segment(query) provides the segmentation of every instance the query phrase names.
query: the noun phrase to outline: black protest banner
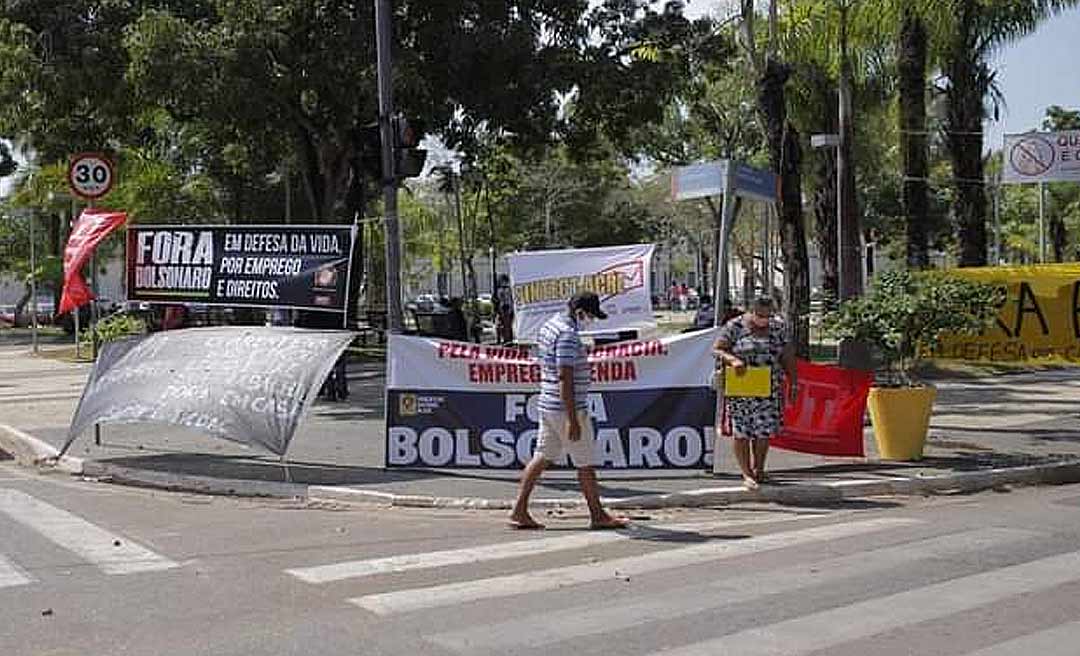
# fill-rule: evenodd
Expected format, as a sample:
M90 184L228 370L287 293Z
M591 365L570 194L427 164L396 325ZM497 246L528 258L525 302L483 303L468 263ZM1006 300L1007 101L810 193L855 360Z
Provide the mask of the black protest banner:
M354 234L351 226L188 226L140 225L129 227L127 234L127 286L129 300L165 303L188 302L215 305L310 309L337 312L345 312Z

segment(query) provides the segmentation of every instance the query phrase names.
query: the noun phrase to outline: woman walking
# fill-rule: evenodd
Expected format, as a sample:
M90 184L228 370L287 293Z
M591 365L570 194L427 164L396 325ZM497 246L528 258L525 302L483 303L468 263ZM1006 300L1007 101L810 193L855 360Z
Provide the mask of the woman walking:
M757 489L766 478L765 467L770 437L778 433L781 426L783 401L783 376L787 375L789 381L794 381L795 358L793 350L785 337L783 322L773 317L774 303L769 296L757 297L749 311L730 320L721 329L713 349L720 366L732 368L737 375L746 375L749 368L768 368L769 387L765 396L743 396L723 395L724 407L720 421L729 420L733 437L733 451L742 473L744 485L747 489Z

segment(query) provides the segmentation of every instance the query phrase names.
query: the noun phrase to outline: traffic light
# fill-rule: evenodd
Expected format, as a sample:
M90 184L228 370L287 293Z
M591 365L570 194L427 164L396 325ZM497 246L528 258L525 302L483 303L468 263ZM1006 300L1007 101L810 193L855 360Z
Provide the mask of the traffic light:
M417 121L410 121L402 117L392 118L392 130L394 137L395 172L398 179L420 176L426 161L427 151L419 148L419 143L424 133L423 124ZM381 180L385 177L382 170L381 134L378 123L372 123L358 128L354 134L356 147L360 152L359 160L365 175Z
M395 167L398 178L407 178L420 176L426 161L427 151L418 147L424 133L423 124L418 121L410 121L403 117L393 119Z

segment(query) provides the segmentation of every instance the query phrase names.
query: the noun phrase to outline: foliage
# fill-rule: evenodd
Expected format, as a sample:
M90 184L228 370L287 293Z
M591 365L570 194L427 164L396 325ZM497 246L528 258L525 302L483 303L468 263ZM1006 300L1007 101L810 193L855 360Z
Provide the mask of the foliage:
M145 334L147 330L147 325L143 319L127 313L118 313L101 320L96 323L93 328L82 331L79 339L85 344L90 344L95 337L100 345L127 337Z
M967 280L942 272L914 273L906 269L882 273L873 283L868 295L844 302L838 310L828 313L824 320L825 330L840 340L849 339L867 343L882 356L886 369L886 382L909 383L908 372L919 349L933 349L946 334L976 334L988 326L1005 300L1005 289L1000 286Z

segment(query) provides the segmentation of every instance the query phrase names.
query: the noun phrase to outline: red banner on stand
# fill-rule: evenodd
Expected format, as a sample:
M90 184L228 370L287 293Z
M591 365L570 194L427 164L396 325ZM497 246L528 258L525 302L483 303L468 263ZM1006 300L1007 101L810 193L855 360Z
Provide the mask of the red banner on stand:
M815 364L800 360L797 364L797 379L798 391L796 399L788 402L784 410L784 424L779 435L769 441L772 446L798 452L830 456L861 457L865 456L863 440L864 415L868 393L873 380L873 373L827 365Z
M99 243L112 232L127 221L127 213L93 208L85 209L73 226L65 248L63 261L64 269L64 285L58 314L62 314L72 311L94 299L93 294L82 275L81 270Z

